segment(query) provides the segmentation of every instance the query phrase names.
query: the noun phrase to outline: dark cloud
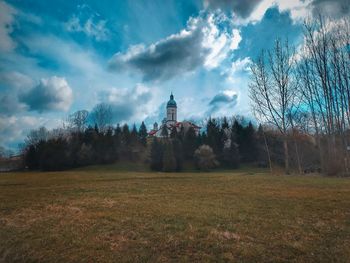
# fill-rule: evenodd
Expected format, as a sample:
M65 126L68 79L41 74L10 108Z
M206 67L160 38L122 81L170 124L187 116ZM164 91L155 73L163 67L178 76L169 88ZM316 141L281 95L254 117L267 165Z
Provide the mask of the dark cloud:
M223 11L227 10L232 11L237 15L242 18L247 18L253 12L255 8L262 0L204 0L204 4L207 8L212 9L220 9Z
M72 103L73 97L72 89L69 86L65 79L54 76L48 79L42 79L38 85L32 89L25 93L19 96L21 102L25 103L31 111L36 111L40 112L57 110L58 111L67 111Z
M162 40L148 46L140 45L132 46L124 53L118 53L113 56L109 62L109 68L114 71L129 70L139 71L143 76L144 80L165 80L186 72L191 72L203 65L207 69L212 69L218 67L223 60L227 58L232 51L236 49L241 39L239 30L233 28L230 18L220 13L212 13L204 14L204 12L201 16L189 19L186 29L177 34L172 35Z
M145 81L159 79L165 80L181 73L193 70L203 64L205 58L206 50L201 47L203 34L199 28L194 31L182 34L174 35L146 48L141 46L132 48L125 54L121 54L119 53L113 56L109 63L110 69L115 70L125 69L127 67L135 69L139 71L143 74Z
M322 14L325 15L337 18L338 17L342 17L342 16L350 14L350 1L348 0L314 0L311 5L312 5L313 9L312 11L314 15Z
M237 104L238 96L235 92L225 91L220 93L219 93L212 98L208 105L209 107L209 111L208 109L207 115L213 114L217 112L222 108L223 108L227 109L232 108Z

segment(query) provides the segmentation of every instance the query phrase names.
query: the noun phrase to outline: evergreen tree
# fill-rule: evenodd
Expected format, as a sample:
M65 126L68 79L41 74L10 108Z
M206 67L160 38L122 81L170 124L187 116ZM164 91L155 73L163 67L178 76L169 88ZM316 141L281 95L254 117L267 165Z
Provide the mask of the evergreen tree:
M207 123L207 143L213 150L216 155L220 155L223 147L222 137L221 130L217 122L214 118L210 118Z
M162 137L168 137L168 129L165 123L162 127L161 134Z
M238 146L236 143L231 141L230 146L228 147L224 147L223 151L223 155L222 160L224 164L228 167L233 168L238 168L240 161L240 157L239 153Z
M181 171L183 167L183 147L182 142L178 139L176 138L172 140L174 154L176 161L176 171Z
M133 124L133 126L132 130L130 134L130 138L131 144L135 146L136 145L138 144L138 132L135 124Z
M183 142L184 148L185 159L189 160L193 159L193 155L196 148L197 139L195 131L193 127L190 127L185 134L184 143Z
M172 127L170 135L170 138L174 139L178 137L177 128L175 125L173 126Z
M124 124L122 130L122 142L124 146L129 146L131 142L131 136L128 125L126 124Z
M157 171L161 171L163 167L163 146L161 142L156 138L154 138L152 143L151 146L150 159L150 163L151 169Z
M146 126L144 122L142 122L140 127L139 130L139 138L142 145L145 146L147 145L147 137L148 135Z
M173 150L172 143L166 143L164 148L163 161L163 171L168 172L172 172L176 171L177 165L176 166L176 161Z

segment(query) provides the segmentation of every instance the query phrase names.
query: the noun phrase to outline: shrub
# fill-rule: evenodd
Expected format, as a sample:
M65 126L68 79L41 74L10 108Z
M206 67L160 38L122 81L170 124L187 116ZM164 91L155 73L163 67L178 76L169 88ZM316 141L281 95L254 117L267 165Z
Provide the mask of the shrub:
M219 164L214 153L212 148L210 146L206 145L202 145L195 151L194 156L196 163L197 168L201 170L208 170L217 167Z

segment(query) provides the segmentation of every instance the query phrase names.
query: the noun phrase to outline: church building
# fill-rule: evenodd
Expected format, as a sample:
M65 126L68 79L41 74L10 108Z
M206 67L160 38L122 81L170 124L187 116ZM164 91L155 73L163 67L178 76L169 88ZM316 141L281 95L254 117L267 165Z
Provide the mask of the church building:
M199 135L201 127L200 127L189 121L185 121L179 122L177 120L177 105L175 99L174 101L174 96L171 92L170 99L167 104L166 109L166 116L163 120L161 125L159 127L157 122L154 123L153 128L149 133L150 138L151 137L155 136L156 137L169 137L174 126L179 133L182 129L185 133L191 127L193 128L197 136L198 135Z

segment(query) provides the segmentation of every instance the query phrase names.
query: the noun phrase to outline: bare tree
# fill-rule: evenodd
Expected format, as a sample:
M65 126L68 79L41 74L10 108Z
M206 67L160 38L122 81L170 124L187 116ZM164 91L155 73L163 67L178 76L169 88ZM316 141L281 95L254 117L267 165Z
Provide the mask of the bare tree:
M31 130L27 136L26 140L25 138L25 143L27 146L32 145L37 145L40 141L44 141L48 140L50 135L48 130L43 126L38 129L34 130Z
M304 26L304 45L302 50L300 63L298 63L298 75L302 85L303 98L312 116L314 125L314 129L320 151L320 158L322 166L324 167L325 159L336 162L343 160L343 167L345 172L349 174L349 160L347 148L348 142L347 133L350 123L350 52L349 47L350 39L349 18L337 22L326 19L321 16L318 19L305 21ZM323 133L326 137L327 141L326 149L324 149L321 140ZM325 153L332 158L324 158Z
M87 110L79 110L68 116L68 122L70 126L75 128L79 131L83 131L86 127L88 117L89 113Z
M91 113L91 118L94 124L96 124L100 130L105 131L108 126L112 123L112 117L113 119L112 112L112 106L106 103L99 103L101 104L97 104L93 109Z
M283 44L280 40L276 40L274 48L268 52L267 57L264 51L262 53L255 63L251 65L252 77L249 87L253 110L258 119L262 122L265 122L276 127L283 136L284 157L285 167L285 172L289 174L288 130L291 126L289 114L296 109L297 87L293 72L294 60L294 51L289 45L287 40Z

